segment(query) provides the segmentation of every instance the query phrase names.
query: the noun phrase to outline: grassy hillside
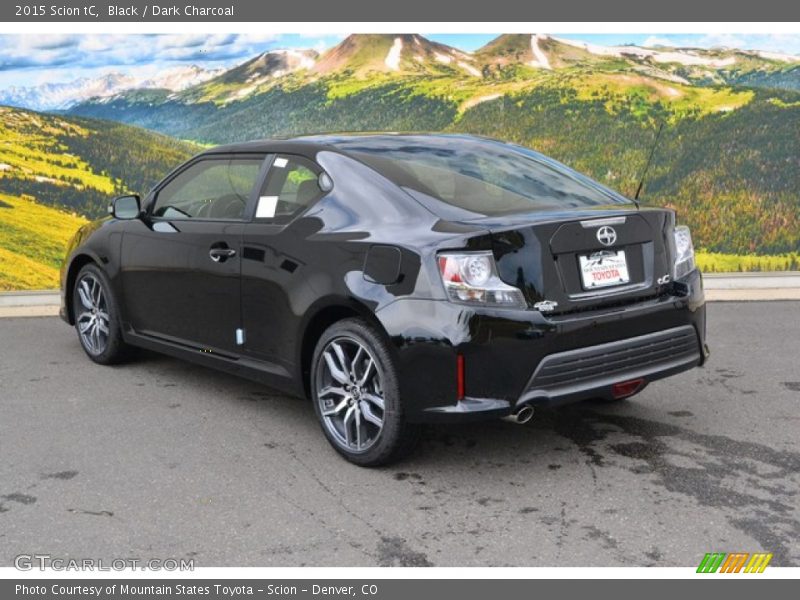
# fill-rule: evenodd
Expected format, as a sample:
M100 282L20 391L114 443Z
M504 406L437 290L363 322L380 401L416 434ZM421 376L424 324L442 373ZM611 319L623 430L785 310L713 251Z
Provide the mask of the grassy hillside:
M25 194L32 196L40 203L67 209L92 217L103 215L111 196L128 191L144 193L173 167L196 151L196 147L153 132L140 130L123 124L47 114L0 106L0 192L18 196Z
M800 250L800 197L797 192L800 181L800 137L800 105L793 108L778 107L774 99L783 92L756 91L739 109L704 114L700 104L693 113L678 115L665 103L648 104L645 114L634 93L623 99L616 94L600 93L592 100L582 99L579 94L541 88L487 102L467 111L452 129L496 136L537 148L617 189L632 196L655 136L658 122L667 122L643 196L648 203L676 208L681 219L692 227L697 246L711 251L737 254L790 252Z
M58 269L67 243L76 230L86 222L85 218L74 214L38 204L30 198L0 194L0 290L49 289L58 287Z
M800 270L800 253L796 252L786 254L768 255L741 255L717 253L702 251L696 251L696 262L699 269L705 273L757 272L786 271L795 271Z
M68 241L80 225L105 213L111 196L128 190L143 193L173 167L196 151L195 147L157 134L116 123L43 114L0 106L0 290L49 288L58 287L58 268Z

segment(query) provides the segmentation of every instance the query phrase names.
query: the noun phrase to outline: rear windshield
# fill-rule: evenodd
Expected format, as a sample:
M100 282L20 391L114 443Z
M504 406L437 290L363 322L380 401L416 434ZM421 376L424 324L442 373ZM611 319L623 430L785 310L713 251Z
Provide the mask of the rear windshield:
M352 137L338 146L384 175L435 210L426 199L431 198L479 215L490 215L556 208L577 208L630 202L627 199L561 164L524 148L500 142L464 137L374 136L360 139Z

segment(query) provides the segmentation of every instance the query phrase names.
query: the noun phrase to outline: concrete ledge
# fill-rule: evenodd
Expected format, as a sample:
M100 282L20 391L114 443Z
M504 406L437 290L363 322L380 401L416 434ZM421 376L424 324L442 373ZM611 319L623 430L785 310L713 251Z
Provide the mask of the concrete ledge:
M49 306L60 306L60 294L59 290L38 290L36 291L22 291L0 292L0 308L6 307L25 306L40 306L44 305Z
M800 272L750 272L746 273L720 273L704 274L704 285L707 301L761 301L784 300L800 300Z
M800 300L800 288L777 288L749 289L734 288L730 289L705 289L706 301L711 302L740 301L770 301L793 300Z
M0 318L7 317L35 317L58 316L59 312L59 305L35 305L33 306L0 306Z
M40 291L24 291L0 292L0 317L30 317L53 316L58 315L60 306L60 292L56 290L44 290Z
M706 290L719 290L738 289L742 290L763 289L800 289L800 272L752 272L750 273L721 273L704 274L704 286Z

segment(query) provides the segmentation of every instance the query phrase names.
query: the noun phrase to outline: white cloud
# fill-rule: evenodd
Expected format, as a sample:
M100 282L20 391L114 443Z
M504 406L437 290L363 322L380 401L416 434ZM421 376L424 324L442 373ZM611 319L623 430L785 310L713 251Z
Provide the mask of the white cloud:
M788 54L800 55L800 34L744 34L722 33L720 34L694 35L652 35L645 39L642 45L647 46L697 47L702 48L733 48L745 50L758 50Z
M723 47L766 51L800 55L800 35L780 34L756 35L718 34L703 35L697 43L702 47Z
M0 35L0 70L64 67L64 71L104 66L111 68L165 62L201 62L245 59L264 50L278 40L280 36L265 34L222 34L212 35L196 34L192 35L8 35Z
M665 46L670 46L675 44L671 40L665 37L651 35L645 39L642 45L646 47Z

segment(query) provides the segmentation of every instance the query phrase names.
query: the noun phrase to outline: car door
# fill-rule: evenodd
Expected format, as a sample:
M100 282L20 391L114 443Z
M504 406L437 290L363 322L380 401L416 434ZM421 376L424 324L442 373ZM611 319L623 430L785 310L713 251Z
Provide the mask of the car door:
M242 265L242 318L247 340L244 349L245 355L290 369L296 342L296 326L304 308L302 298L313 297L304 267L314 250L309 246L307 221L298 217L324 194L319 182L322 169L308 158L289 154L276 154L269 166L265 180L256 200L252 220L244 226Z
M231 155L204 155L189 163L156 189L147 209L146 216L125 232L122 242L121 257L122 294L129 327L138 333L222 354L235 354L238 348L237 331L241 325L240 295L241 245L244 221L264 167L265 154Z

